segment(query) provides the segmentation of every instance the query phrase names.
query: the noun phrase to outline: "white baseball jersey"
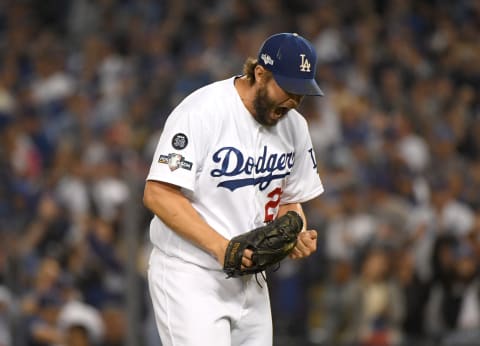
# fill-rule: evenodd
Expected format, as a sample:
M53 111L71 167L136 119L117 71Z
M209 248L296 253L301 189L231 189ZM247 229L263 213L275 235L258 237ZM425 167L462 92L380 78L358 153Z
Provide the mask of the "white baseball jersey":
M246 108L236 90L233 77L206 86L189 95L176 107L167 120L156 150L147 180L155 180L177 185L208 224L228 239L264 224L274 219L281 204L306 202L324 192L317 171L317 167L306 120L293 109L274 126L268 127L259 124ZM178 235L155 216L151 222L150 233L151 242L164 253L207 268L220 269L220 265L214 257Z

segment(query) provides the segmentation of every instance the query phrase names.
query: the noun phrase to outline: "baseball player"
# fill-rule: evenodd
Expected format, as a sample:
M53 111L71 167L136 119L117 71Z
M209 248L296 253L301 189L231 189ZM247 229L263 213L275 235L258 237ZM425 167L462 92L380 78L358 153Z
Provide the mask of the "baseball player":
M323 192L306 120L295 110L305 95L323 95L315 80L316 54L310 42L297 34L281 33L269 37L261 46L257 59L249 58L244 67L244 74L210 84L190 94L170 114L158 143L145 186L144 203L154 214L150 228L150 237L153 247L149 263L148 280L158 330L163 344L179 346L225 346L229 345L264 346L272 344L272 323L267 284L259 285L251 275L227 279L222 269L226 248L230 238L265 224L290 210L296 211L305 219L300 204L316 197ZM304 228L290 257L294 259L308 256L316 250L317 232ZM242 261L244 268L252 265L251 250L244 250Z

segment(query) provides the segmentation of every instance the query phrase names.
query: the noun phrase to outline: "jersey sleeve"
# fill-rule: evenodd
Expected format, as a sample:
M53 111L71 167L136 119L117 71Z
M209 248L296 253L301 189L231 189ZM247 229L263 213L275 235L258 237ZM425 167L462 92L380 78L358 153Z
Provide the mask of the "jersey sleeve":
M300 139L295 146L295 162L291 172L287 179L286 186L282 195L282 200L281 204L296 203L302 203L312 199L321 194L324 190L321 180L318 173L316 158L311 139L306 122L303 122L303 134L296 137Z
M193 191L195 188L195 179L196 173L200 168L203 161L202 142L203 144L202 133L207 132L202 127L201 116L186 107L179 106L172 112L167 121L161 135L155 151L148 175L146 179L165 182Z

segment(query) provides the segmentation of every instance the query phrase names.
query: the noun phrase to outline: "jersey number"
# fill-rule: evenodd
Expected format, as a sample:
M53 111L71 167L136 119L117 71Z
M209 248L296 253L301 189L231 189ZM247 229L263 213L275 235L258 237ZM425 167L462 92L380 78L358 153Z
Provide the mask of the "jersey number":
M268 222L273 221L275 215L274 213L280 202L282 193L282 188L278 187L273 190L267 195L271 200L266 203L265 206L265 220L263 221Z

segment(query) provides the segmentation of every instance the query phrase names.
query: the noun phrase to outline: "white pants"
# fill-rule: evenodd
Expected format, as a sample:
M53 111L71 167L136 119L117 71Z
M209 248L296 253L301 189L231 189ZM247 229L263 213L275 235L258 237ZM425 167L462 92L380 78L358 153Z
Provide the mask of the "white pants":
M226 275L220 271L206 269L174 257L167 256L159 250L154 248L151 254L148 272L149 289L152 300L157 328L164 346L267 346L272 345L272 325L270 304L267 286L263 279L259 277L262 288L257 284L255 277L250 275L240 278L232 278L226 279Z

